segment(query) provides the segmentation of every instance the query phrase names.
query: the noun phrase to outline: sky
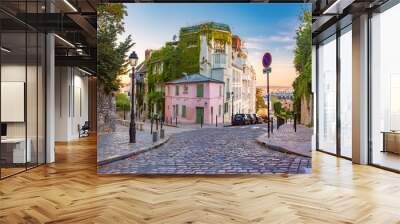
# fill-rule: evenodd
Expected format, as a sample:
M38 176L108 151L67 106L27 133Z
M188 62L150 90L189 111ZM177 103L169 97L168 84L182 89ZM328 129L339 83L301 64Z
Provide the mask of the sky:
M121 40L130 34L136 44L133 48L139 56L139 62L144 61L144 53L146 49L159 49L168 41L172 40L174 35L179 36L180 27L195 25L200 23L212 21L226 24L230 26L232 34L239 35L244 42L248 50L248 58L251 65L255 68L257 75L257 86L266 86L266 78L262 71L261 59L265 52L270 52L272 56L272 72L270 76L270 85L275 86L291 86L293 81L297 75L293 64L296 30L300 24L299 17L302 13L302 9L310 9L311 5L306 3L280 4L256 3L177 3L173 4L155 3L126 3L128 16L125 19L125 33L119 37Z

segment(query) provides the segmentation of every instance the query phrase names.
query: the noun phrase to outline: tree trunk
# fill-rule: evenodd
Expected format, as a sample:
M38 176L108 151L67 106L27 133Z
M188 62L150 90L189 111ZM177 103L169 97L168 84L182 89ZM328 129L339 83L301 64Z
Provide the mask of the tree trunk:
M301 99L301 108L300 119L300 123L304 125L311 125L312 123L312 116L313 110L312 101L312 97L311 95L308 101L305 96L302 96Z
M98 128L98 132L101 133L106 133L115 132L116 128L116 105L115 98L113 93L108 94L104 92L104 90L103 86L99 83L97 86L97 110Z

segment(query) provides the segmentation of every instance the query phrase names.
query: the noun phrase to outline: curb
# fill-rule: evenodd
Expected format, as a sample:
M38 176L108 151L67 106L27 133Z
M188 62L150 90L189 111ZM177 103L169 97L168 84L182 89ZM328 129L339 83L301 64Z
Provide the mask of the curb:
M265 146L274 150L285 153L290 154L296 155L309 158L313 158L312 157L311 155L304 155L300 153L294 152L280 146L269 144L259 139L263 136L259 136L261 137L256 138L256 142L261 145Z
M169 136L160 141L155 144L148 147L144 147L136 151L126 154L122 155L118 155L104 160L100 161L97 162L97 166L101 166L109 163L127 158L144 152L157 148L169 141L169 140L171 136Z

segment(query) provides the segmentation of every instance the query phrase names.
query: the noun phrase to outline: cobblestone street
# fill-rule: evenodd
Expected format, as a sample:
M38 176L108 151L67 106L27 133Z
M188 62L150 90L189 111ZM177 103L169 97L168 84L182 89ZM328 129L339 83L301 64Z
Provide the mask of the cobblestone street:
M220 128L216 129L209 128L179 133L173 136L168 143L156 149L122 160L110 163L99 167L98 172L102 174L240 174L249 173L253 174L276 173L306 173L310 172L311 164L310 158L288 154L268 149L265 147L256 143L255 139L267 130L265 125L254 125L252 126L247 126Z

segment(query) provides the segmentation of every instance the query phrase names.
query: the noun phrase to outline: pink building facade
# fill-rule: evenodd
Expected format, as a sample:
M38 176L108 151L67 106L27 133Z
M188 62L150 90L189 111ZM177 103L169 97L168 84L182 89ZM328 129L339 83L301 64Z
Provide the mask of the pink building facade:
M167 122L171 121L175 122L177 118L178 123L189 124L201 123L206 124L214 124L223 122L223 104L224 82L218 80L212 79L200 74L193 74L177 80L166 83L165 88L165 118Z

